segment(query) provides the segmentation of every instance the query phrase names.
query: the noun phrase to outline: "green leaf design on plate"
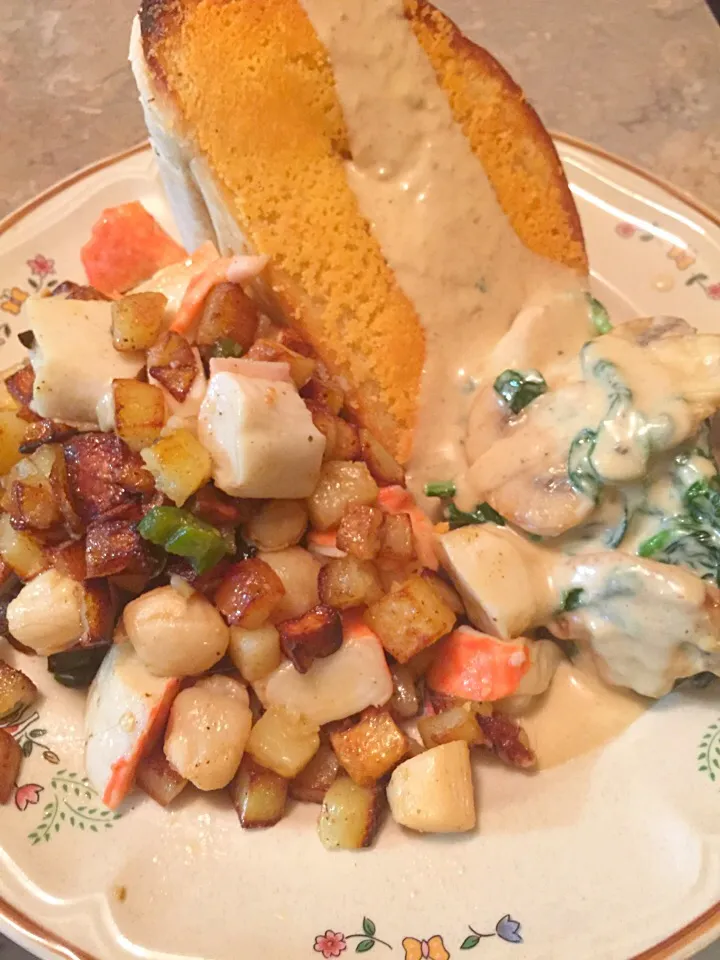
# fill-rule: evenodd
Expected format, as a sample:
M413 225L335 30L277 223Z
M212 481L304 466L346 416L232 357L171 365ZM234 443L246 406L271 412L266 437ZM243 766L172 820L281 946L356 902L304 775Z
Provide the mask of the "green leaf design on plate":
M367 939L359 942L356 947L356 953L364 953L372 950L375 944L375 941L371 939Z
M362 924L362 928L365 934L369 937L374 937L376 932L376 924L370 919L364 916Z
M474 935L468 935L465 939L460 946L460 950L468 950L473 949L479 944L480 940L480 936Z
M720 724L716 722L709 725L702 737L697 749L697 765L698 772L706 774L713 783L719 778L717 771L720 770Z

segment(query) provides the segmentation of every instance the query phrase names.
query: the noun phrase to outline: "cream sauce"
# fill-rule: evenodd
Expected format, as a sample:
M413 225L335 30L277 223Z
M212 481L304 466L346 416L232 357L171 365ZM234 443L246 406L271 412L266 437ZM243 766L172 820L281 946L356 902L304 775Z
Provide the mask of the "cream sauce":
M347 179L401 286L415 306L426 336L426 360L409 482L418 495L427 481L452 479L465 470L464 444L473 385L484 377L493 349L525 366L545 366L576 352L590 334L585 278L528 250L515 234L480 163L455 120L432 67L403 14L403 0L375 0L371 3L342 4L319 0L302 0L302 4L330 57L350 139L352 158L346 165ZM505 346L498 346L524 309L518 331Z
M582 655L572 662L565 661L560 664L547 693L540 697L530 710L517 716L527 733L537 757L539 769L547 769L559 765L599 747L613 739L640 717L649 704L646 699L628 691L610 687L597 676L593 665L586 656Z

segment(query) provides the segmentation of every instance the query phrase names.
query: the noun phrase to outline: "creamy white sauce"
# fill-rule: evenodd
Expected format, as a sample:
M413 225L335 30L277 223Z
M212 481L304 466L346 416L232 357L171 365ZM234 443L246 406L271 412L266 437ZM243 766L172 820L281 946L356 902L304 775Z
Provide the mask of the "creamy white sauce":
M414 305L426 336L426 360L409 483L417 494L428 480L452 478L465 471L464 441L473 383L484 377L489 359L524 307L522 328L500 352L528 364L545 366L577 351L589 334L584 278L529 251L515 234L480 163L455 120L430 63L403 14L403 0L375 0L371 3L342 4L319 0L301 1L330 58L350 140L352 157L346 164L347 179L400 285ZM542 335L522 335L528 329ZM552 329L552 338L541 332Z

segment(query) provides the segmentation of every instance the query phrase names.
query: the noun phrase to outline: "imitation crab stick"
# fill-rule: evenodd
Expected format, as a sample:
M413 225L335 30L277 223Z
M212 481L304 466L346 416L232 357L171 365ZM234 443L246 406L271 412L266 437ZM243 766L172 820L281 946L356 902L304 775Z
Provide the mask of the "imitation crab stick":
M532 663L527 642L523 639L509 641L496 638L462 625L437 644L438 652L427 674L428 685L436 692L476 701L495 701L514 694Z
M409 514L415 548L418 558L424 567L433 570L438 570L439 564L435 549L435 535L432 523L422 510L417 506L411 493L403 487L395 485L380 488L378 496L378 505L388 514Z
M189 284L171 327L176 332L185 333L191 328L205 300L213 287L225 282L242 284L256 277L264 268L269 260L267 256L238 255L231 257L219 257L208 264L205 269L192 278Z
M314 555L321 558L340 558L347 555L345 551L340 550L337 546L337 530L322 531L312 530L307 535L307 549Z
M163 727L180 684L180 678L160 678L149 673L128 642L113 645L104 659L91 687L86 705L85 724L86 747L85 758L88 778L107 806L116 810L132 787L139 762L153 746Z
M90 284L102 293L109 295L126 292L147 279L158 270L188 257L186 251L168 235L147 210L137 201L105 209L92 228L91 237L81 249L80 256Z

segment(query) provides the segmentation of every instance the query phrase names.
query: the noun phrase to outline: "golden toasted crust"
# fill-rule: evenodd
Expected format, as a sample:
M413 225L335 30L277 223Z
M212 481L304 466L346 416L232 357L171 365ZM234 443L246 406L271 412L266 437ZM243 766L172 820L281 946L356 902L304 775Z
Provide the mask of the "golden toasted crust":
M205 155L253 249L271 256L270 283L286 315L311 341L330 368L351 384L350 401L358 416L401 461L409 455L424 358L424 335L415 311L400 288L347 183L343 164L349 155L348 137L329 59L298 0L143 0L140 14L145 60L157 86L170 94L199 150ZM515 84L489 55L464 39L451 22L421 0L405 0L407 15L436 72L456 118L479 156L516 231L531 249L582 270L586 265L579 222L552 143Z

